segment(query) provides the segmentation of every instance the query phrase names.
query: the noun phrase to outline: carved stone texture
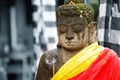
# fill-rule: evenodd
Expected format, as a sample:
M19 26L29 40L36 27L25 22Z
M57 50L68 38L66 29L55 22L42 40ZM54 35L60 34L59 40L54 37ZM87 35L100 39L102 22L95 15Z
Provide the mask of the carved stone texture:
M59 70L61 66L73 56L83 49L92 43L96 41L96 25L93 21L94 14L93 9L89 6L85 4L81 4L77 5L66 5L60 6L57 10L57 22L58 40L58 48L45 52L42 56L40 61L37 73L36 80L50 80L55 73Z

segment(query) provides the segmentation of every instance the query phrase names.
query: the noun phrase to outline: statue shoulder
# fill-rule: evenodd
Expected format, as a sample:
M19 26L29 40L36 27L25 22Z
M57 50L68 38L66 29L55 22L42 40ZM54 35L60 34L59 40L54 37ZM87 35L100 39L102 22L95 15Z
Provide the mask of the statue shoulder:
M43 53L43 55L42 55L40 60L43 62L45 62L47 64L51 64L51 60L53 63L56 59L57 61L57 57L60 53L60 50L57 48L50 50Z
M60 52L61 51L57 48L50 50L44 52L42 56L54 56L59 54Z

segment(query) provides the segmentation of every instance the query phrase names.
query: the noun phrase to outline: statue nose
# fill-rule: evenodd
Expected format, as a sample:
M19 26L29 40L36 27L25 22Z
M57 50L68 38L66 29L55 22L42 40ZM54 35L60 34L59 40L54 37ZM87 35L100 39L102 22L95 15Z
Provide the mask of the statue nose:
M74 38L74 34L72 30L70 29L72 28L68 28L68 30L66 34L66 39L69 39L70 40Z

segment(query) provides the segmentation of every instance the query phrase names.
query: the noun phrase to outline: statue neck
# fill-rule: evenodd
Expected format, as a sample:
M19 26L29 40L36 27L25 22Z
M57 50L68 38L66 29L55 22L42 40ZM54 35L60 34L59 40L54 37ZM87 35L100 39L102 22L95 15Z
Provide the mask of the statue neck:
M69 59L75 55L79 52L81 51L81 49L79 50L75 50L73 51L62 48L61 52L63 60L64 63L69 60Z

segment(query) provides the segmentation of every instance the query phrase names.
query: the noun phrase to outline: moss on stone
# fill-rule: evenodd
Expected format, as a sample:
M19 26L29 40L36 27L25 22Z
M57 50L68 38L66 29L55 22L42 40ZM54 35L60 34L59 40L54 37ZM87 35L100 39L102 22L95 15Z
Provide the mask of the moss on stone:
M82 3L78 4L66 5L63 5L57 8L57 15L56 13L57 17L64 16L75 16L82 17L86 19L87 23L91 23L89 22L93 21L94 17L94 12L93 8L89 5Z

